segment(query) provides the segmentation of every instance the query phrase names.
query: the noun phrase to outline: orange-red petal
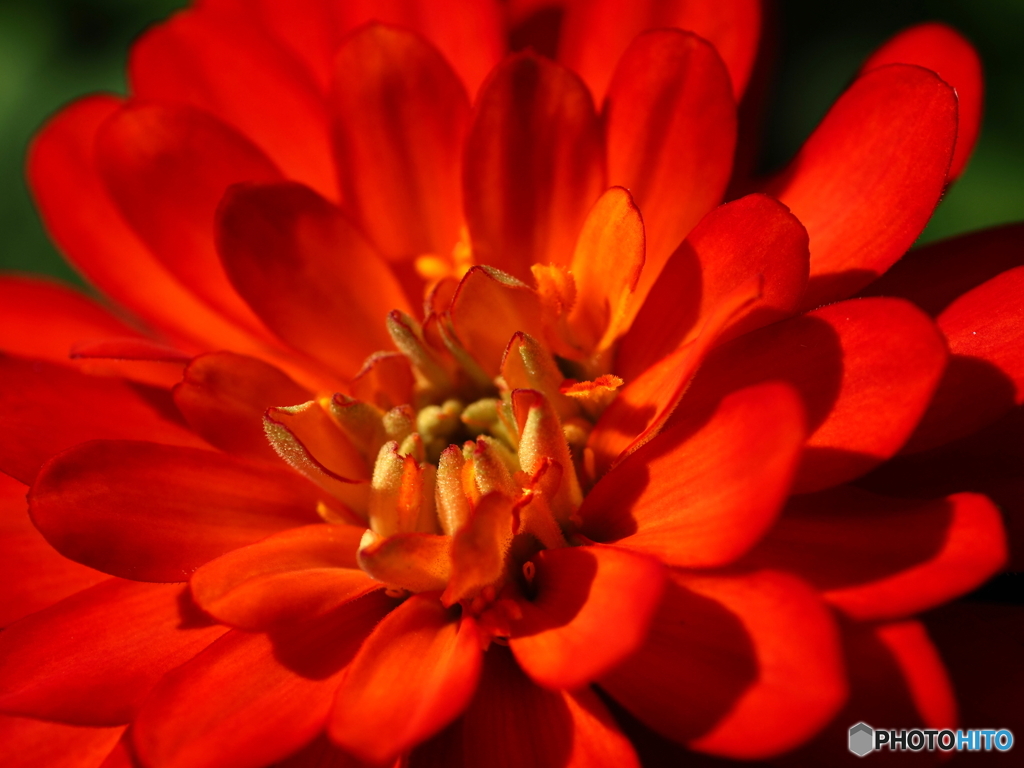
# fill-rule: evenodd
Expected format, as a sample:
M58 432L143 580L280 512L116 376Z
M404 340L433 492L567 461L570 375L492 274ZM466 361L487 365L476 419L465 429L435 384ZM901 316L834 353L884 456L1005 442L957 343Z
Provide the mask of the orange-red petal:
M95 728L69 725L25 718L0 716L0 741L3 745L5 768L37 768L42 765L51 768L96 768L102 764L105 768L104 758L115 748L121 738L125 727Z
M523 670L537 683L545 688L574 690L592 682L631 654L642 644L650 622L661 598L665 581L665 569L655 560L613 547L591 546L542 550L534 559L535 573L530 586L532 596L517 601L523 617L512 622L512 635L508 643Z
M669 258L629 331L621 341L616 360L616 371L629 381L699 333L709 315L723 299L745 282L760 275L764 278L762 297L734 318L723 334L726 339L769 323L794 312L797 308L806 286L808 271L808 242L805 227L781 204L766 195L754 194L726 204L708 213Z
M288 177L311 186L323 195L332 196L336 189L327 130L328 122L325 106L314 78L253 21L252 14L224 13L211 2L185 11L148 30L132 47L128 74L133 97L150 101L185 104L208 113L233 126L259 146Z
M0 637L0 711L83 725L110 726L129 722L152 687L167 672L190 659L225 632L225 628L214 624L193 605L183 585L143 584L111 578L7 627Z
M591 206L605 188L604 147L598 118L587 89L572 72L533 53L520 53L507 58L490 76L477 99L466 143L463 169L465 210L475 262L492 266L523 280L529 280L531 263L565 264L570 260L577 234Z
M1024 400L1024 303L1020 300L1024 292L1024 265L1007 271L974 288L954 301L939 314L935 321L947 339L951 355L949 364L932 402L906 447L908 451L922 450L971 434L993 422Z
M217 247L231 283L269 328L285 341L328 367L339 377L352 378L369 354L391 346L384 319L390 310L409 308L400 286L388 266L337 208L308 188L291 183L236 186L224 197L217 215Z
M212 224L217 207L229 185L244 182L274 182L281 174L265 154L240 133L207 113L181 105L127 102L101 125L96 136L96 162L110 195L127 222L163 265L180 281L210 306L259 337L269 338L267 331L229 284L215 249Z
M441 768L487 766L491 768L520 768L525 765L540 768L639 768L639 762L628 739L623 736L612 717L594 692L586 688L575 691L549 691L536 686L518 667L507 649L492 645L484 657L483 674L476 694L463 716L436 738L413 751L409 761L412 768Z
M0 447L0 469L23 482L31 483L43 463L54 454L89 439L146 439L184 446L206 446L205 442L185 427L165 391L112 378L85 375L67 367L39 360L30 360L0 355L0 375L5 385L0 392L0 421L4 423L5 439Z
M684 567L712 567L730 563L750 549L771 526L786 500L801 457L806 433L802 403L794 390L783 384L772 382L738 391L725 399L707 422L684 422L662 433L605 475L585 498L579 513L586 536L653 555L669 564Z
M756 0L726 0L714 3L693 2L689 0L640 0L625 5L615 0L585 0L568 4L560 50L560 58L581 75L590 87L597 101L601 101L618 60L635 36L647 30L673 27L693 32L712 43L726 64L737 100L743 94L756 57L761 24L761 3Z
M837 485L859 476L899 451L920 419L942 375L947 355L944 341L934 324L919 310L902 300L880 298L841 302L753 332L721 346L711 354L682 402L675 418L691 412L700 412L728 392L761 381L777 379L793 384L801 394L807 412L810 435L795 487L797 492L808 492Z
M251 545L234 550L203 565L191 576L190 583L193 597L201 608L222 623L245 630L260 630L285 622L315 618L382 586L358 569L356 551L364 530L355 526L318 524L286 530Z
M252 463L222 453L136 441L98 440L79 445L45 464L29 496L32 519L51 545L67 557L112 574L143 581L185 581L199 565L226 552L251 543L283 529L316 522L317 490L285 467Z
M869 71L857 79L835 104L789 166L766 190L786 205L805 226L810 238L810 279L803 306L810 307L849 296L872 281L897 261L923 230L944 188L957 130L956 93L935 74L915 66L896 64Z
M441 605L435 593L412 596L378 625L362 646L339 690L328 723L328 734L334 742L368 762L385 763L437 732L460 714L472 697L480 674L482 652L480 635L474 620L466 614L460 620L455 613Z
M364 638L394 603L381 593L356 600L317 620L294 624L271 633L231 632L194 659L163 678L135 720L133 728L135 750L144 763L155 768L261 768L269 762L286 757L310 741L322 730L339 682Z
M639 292L641 298L647 294L669 256L704 214L720 202L730 176L736 139L736 109L728 74L714 46L693 34L676 30L659 30L637 36L619 62L604 106L607 140L609 183L628 188L642 212L647 235L647 258Z
M4 627L27 615L43 609L77 592L107 579L106 575L65 558L48 545L29 519L26 495L28 489L25 485L0 473L0 561L5 587L0 600L0 627Z
M70 105L43 128L30 148L27 171L29 182L48 231L72 264L106 295L161 330L198 347L225 346L247 353L262 348L253 338L210 308L176 278L172 270L163 264L128 225L107 191L96 164L95 135L108 118L120 109L121 101L109 96L91 96Z
M906 29L897 34L871 55L862 68L864 72L889 64L901 63L917 65L933 71L957 91L958 121L956 144L948 174L950 180L957 178L966 166L978 136L981 124L984 84L980 57L971 43L951 26L938 22L929 22Z
M599 683L617 700L655 731L701 752L747 760L775 756L805 741L826 724L842 705L847 693L839 634L830 613L811 588L791 576L768 571L729 577L674 574L644 647Z
M332 97L332 137L345 209L383 254L392 259L408 259L428 253L447 258L459 237L462 216L461 193L461 152L471 110L464 86L438 51L417 36L401 28L370 24L348 36L336 56Z
M267 439L263 426L263 415L269 407L309 401L310 393L272 365L255 358L228 352L212 352L196 357L186 368L182 379L173 390L174 402L194 431L219 449L248 458L276 461L277 455Z
M898 618L921 612L975 589L1004 567L1007 557L1007 544L999 511L989 499L978 494L962 493L930 501L888 498L850 487L844 487L821 493L796 497L766 536L744 562L751 567L778 568L798 574L821 592L825 600L858 621Z

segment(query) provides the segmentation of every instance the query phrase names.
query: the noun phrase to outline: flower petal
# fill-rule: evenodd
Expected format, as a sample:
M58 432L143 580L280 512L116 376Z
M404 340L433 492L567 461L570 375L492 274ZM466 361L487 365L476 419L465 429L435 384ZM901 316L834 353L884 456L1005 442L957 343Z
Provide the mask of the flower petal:
M69 352L73 344L84 339L115 337L142 337L137 331L83 293L56 282L36 277L6 274L0 277L0 349L6 352L70 365Z
M594 453L594 475L598 477L651 439L662 430L675 410L695 374L724 329L762 295L762 279L756 277L739 286L720 300L709 313L697 337L691 342L681 347L629 383L603 413L588 439L587 449Z
M798 745L825 725L841 706L847 694L839 634L828 611L811 589L798 580L772 571L742 576L722 577L673 574L644 647L599 683L618 701L653 729L698 751L736 759L756 759L776 755Z
M805 226L810 238L810 281L803 305L808 308L849 296L889 268L907 250L925 226L943 190L956 137L957 123L956 93L933 73L914 66L895 64L870 71L859 77L835 104L786 170L768 186L767 191L784 203Z
M948 342L951 356L949 365L932 402L906 447L906 451L915 451L936 446L973 433L1007 413L1013 406L1024 403L1024 308L1020 299L1024 290L1024 265L1007 271L969 291L946 307L936 320Z
M132 48L128 74L133 97L149 101L183 104L213 115L252 140L290 178L314 187L321 194L333 196L336 192L327 127L328 121L322 97L312 76L252 20L252 14L227 13L208 2L197 8L186 10L147 30Z
M957 298L1007 270L1024 265L1024 222L972 232L915 248L905 255L884 275L860 293L865 296L894 296L908 299L923 309L931 316L936 317Z
M683 567L712 567L730 563L754 545L772 524L787 499L801 456L805 435L803 407L795 390L783 384L773 382L741 390L725 398L707 423L684 423L664 432L606 474L586 497L579 511L585 536L654 555L668 564Z
M0 716L0 741L4 746L5 768L37 768L42 765L48 768L97 768L118 743L124 730L124 727L104 728L92 728L53 723L25 718Z
M901 728L955 729L957 725L957 700L942 660L922 624L914 621L876 624L846 623L841 624L846 662L850 678L850 696L844 708L818 736L788 755L784 763L795 765L855 765L858 758L850 754L837 761L837 745L846 743L851 723L899 723Z
M364 530L355 526L319 524L286 530L251 545L234 550L201 566L189 579L193 597L201 608L222 623L245 630L259 630L283 622L317 617L382 586L358 569L355 554Z
M463 84L435 48L403 29L371 24L350 35L337 53L332 96L332 136L345 207L356 223L389 259L407 259L424 254L434 254L447 258L459 238L461 222L461 152L471 109Z
M274 366L257 359L229 352L214 352L198 356L185 369L183 378L173 389L174 402L192 429L217 448L246 458L276 460L277 456L267 439L263 426L263 415L269 407L309 401L310 393Z
M487 766L491 768L519 768L526 765L542 768L640 768L637 756L598 697L586 688L575 691L548 691L536 686L520 670L507 649L493 645L484 656L483 672L476 694L463 716L436 738L414 750L410 758L410 768L450 768L454 766Z
M459 619L439 603L435 594L412 596L378 625L360 649L338 692L328 723L328 734L334 742L368 762L385 763L441 729L460 713L470 700L476 687L481 665L481 640L475 620L465 614Z
M38 360L28 360L0 355L0 378L5 383L0 392L0 420L4 425L5 439L0 446L0 469L23 482L31 483L47 458L78 443L95 438L149 439L182 446L204 446L205 442L182 425L165 391L112 378L85 375L67 367Z
M798 575L820 590L825 600L859 621L900 618L925 610L976 589L1005 565L1008 550L999 510L983 495L964 493L930 501L890 499L848 486L821 493L795 497L773 528L743 563L748 567L784 569Z
M736 108L728 73L713 46L696 35L676 30L660 30L642 34L634 40L617 65L604 108L607 137L609 182L629 189L641 211L648 238L647 259L638 295L644 297L670 255L703 215L720 202L730 176L736 140Z
M599 122L589 93L573 73L533 53L520 53L507 58L492 74L478 97L466 142L463 171L465 212L476 263L488 264L523 280L529 279L530 264L567 264L584 218L604 188L604 148Z
M708 358L670 423L687 414L705 412L726 393L764 380L783 380L795 386L804 400L810 433L794 492L803 493L834 486L860 476L895 453L903 445L921 417L941 377L947 355L944 341L931 321L909 303L899 300L878 298L837 303L748 334L719 347Z
M1024 480L1019 469L1024 463L1024 442L1019 438L1024 432L1024 407L1019 406L995 423L967 437L927 451L897 455L857 482L859 486L880 494L910 498L933 499L937 497L966 491L985 494L1001 509L1011 552L1010 571L1024 571Z
M191 658L226 631L198 612L182 585L144 584L111 578L7 627L0 636L0 708L4 712L84 725L111 726L129 722L152 687L167 672Z
M666 571L657 561L613 547L592 546L540 551L532 561L537 569L530 585L533 596L516 600L523 617L513 622L509 645L523 670L538 684L545 688L573 690L588 684L634 652L642 643L663 591Z
M134 746L144 764L161 768L259 768L287 756L313 739L322 729L339 682L364 638L395 602L381 593L353 601L321 619L292 625L269 634L231 632L194 659L164 677L134 721Z
M326 365L338 376L351 379L370 353L392 347L383 318L393 309L405 310L409 307L399 284L389 268L339 210L310 189L293 183L237 186L225 195L217 215L217 246L227 275L234 287L272 331L288 343Z
M105 294L157 328L201 347L228 346L244 353L262 349L255 339L222 317L182 285L169 268L160 262L127 224L111 198L99 174L95 154L95 135L108 118L120 109L122 103L110 96L91 96L74 103L51 120L37 136L29 151L28 178L47 230L74 266Z
M901 63L917 65L935 72L956 91L958 108L958 123L956 144L948 177L951 181L958 177L966 165L977 139L981 122L984 85L981 61L975 48L964 36L948 25L937 22L929 22L911 27L897 34L871 55L862 68L862 73L889 64Z
M228 282L214 247L212 223L215 211L226 189L237 182L276 182L281 176L270 160L244 136L208 114L186 106L128 103L110 116L99 129L96 139L96 161L108 190L126 221L169 271L200 298L256 336L270 340L266 330Z
M524 332L538 339L544 338L540 298L535 290L516 279L488 267L473 266L462 279L451 301L450 315L452 332L460 343L490 378L499 374L506 347L517 332Z
M85 443L56 457L44 466L30 494L30 509L34 522L53 547L66 556L108 573L145 581L185 581L198 566L213 558L287 528L317 522L315 488L287 469L248 462L216 452L123 440L101 440Z
M4 627L27 615L43 609L77 592L107 579L106 575L62 557L47 544L29 519L26 495L28 489L25 485L0 473L0 569L5 587L0 602L0 627Z
M672 27L693 32L712 43L726 64L737 100L743 93L756 58L761 22L761 4L755 0L728 0L711 4L678 0L641 0L625 5L615 0L589 0L582 2L568 3L563 35L560 45L560 58L581 75L590 87L597 102L602 100L616 63L636 35L647 30Z
M588 215L576 244L570 269L576 286L576 299L568 314L568 321L581 348L588 352L601 350L610 346L625 328L636 310L631 304L645 265L645 239L644 222L629 192L621 187L613 187L601 196Z
M780 203L764 195L754 194L721 206L706 215L669 259L646 299L632 326L621 342L616 360L616 372L630 380L696 336L717 305L742 284L759 275L763 276L763 293L760 299L738 315L725 332L725 340L795 313L807 283L808 257L807 234L800 222Z

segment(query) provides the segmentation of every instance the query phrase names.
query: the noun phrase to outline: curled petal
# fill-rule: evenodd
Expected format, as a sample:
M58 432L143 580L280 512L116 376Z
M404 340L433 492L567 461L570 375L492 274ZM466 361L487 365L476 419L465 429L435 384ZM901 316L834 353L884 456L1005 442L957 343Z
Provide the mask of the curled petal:
M764 293L731 320L724 337L731 338L794 313L798 307L807 283L808 267L808 238L803 225L781 204L766 195L754 194L723 205L708 213L672 254L646 299L629 331L622 340L616 359L616 371L628 380L638 377L646 369L695 337L721 301L747 281L762 275Z
M404 589L413 592L439 591L445 588L451 576L451 539L447 536L425 533L398 533L382 539L368 530L361 542L357 561L360 568L374 579L393 588Z
M572 258L571 269L577 290L576 300L569 312L568 321L582 349L588 352L599 352L611 345L625 329L634 313L633 300L644 266L645 242L644 223L630 193L622 187L613 187L601 196L585 220Z

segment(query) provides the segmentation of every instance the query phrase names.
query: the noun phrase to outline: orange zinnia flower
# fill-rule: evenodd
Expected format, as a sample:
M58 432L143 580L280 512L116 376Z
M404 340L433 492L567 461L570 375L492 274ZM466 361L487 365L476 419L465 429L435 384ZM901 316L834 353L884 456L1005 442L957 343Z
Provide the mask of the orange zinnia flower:
M946 185L964 167L980 122L981 72L971 45L939 24L909 29L875 54L783 174L762 184L733 173L739 101L755 64L759 3L459 2L441 14L424 3L207 1L145 34L132 52L129 99L95 95L66 108L39 134L28 175L50 232L86 277L140 322L125 319L66 289L26 278L3 279L2 468L10 567L0 657L0 733L27 765L172 768L238 768L369 765L562 766L651 764L676 746L737 759L844 754L849 724L953 727L957 709L949 674L918 615L978 587L1004 565L1008 551L999 509L979 489L1015 502L1021 488L978 471L929 478L935 466L972 466L978 429L1007 430L1022 394L1020 227L923 249L883 276L918 236ZM543 41L561 16L558 59L506 49ZM960 670L952 613L928 615Z

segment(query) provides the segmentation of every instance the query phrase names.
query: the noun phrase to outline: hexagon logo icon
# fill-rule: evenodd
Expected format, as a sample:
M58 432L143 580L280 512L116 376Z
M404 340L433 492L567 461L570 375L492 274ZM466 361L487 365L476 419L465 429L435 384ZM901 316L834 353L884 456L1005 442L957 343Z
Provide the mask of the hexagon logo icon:
M849 728L849 736L848 745L849 751L861 758L862 757L873 751L873 729L862 721Z

